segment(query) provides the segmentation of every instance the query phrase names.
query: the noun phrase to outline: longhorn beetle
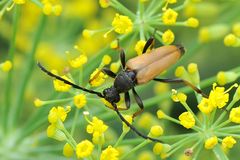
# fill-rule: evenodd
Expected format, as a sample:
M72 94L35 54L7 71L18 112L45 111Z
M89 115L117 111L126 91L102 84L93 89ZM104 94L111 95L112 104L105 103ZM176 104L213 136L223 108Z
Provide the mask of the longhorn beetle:
M164 79L154 78L162 72L177 62L179 58L183 55L185 51L183 46L177 45L164 46L151 50L149 53L145 54L148 48L152 46L154 42L154 38L151 37L146 43L142 52L143 54L128 60L126 63L125 58L125 54L124 50L120 48L120 55L121 65L122 69L116 74L107 68L103 68L102 71L112 78L114 78L114 82L112 86L103 90L103 92L98 92L82 87L62 78L59 76L52 73L46 69L38 62L38 65L42 71L46 73L50 76L55 78L65 83L66 84L70 85L74 88L82 90L89 93L94 94L110 102L120 119L138 135L145 139L149 139L153 141L162 142L159 140L145 135L140 132L133 126L122 116L117 107L116 103L120 101L120 93L124 93L126 107L124 110L130 109L130 99L129 92L131 89L136 102L141 109L133 114L133 118L139 114L143 111L144 107L143 103L140 97L135 90L134 86L143 84L148 82L152 80L165 83L183 83L191 88L204 97L207 97L202 91L189 82L185 80L181 79Z

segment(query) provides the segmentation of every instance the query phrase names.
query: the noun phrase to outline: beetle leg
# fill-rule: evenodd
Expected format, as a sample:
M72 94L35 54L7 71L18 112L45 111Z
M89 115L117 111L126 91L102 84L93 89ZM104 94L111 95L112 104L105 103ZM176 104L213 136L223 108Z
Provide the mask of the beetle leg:
M143 49L142 54L146 53L146 52L149 47L152 48L154 44L154 38L152 37L150 37L147 41Z
M107 68L103 68L102 71L109 76L113 78L117 77L116 76L116 74L109 69Z
M135 100L140 108L140 110L134 113L132 117L134 120L135 117L143 112L144 107L143 103L141 99L137 93L134 88L132 90Z
M125 53L123 49L121 47L120 52L120 58L122 66L122 69L126 68L125 67L126 62L125 57Z
M208 98L208 95L204 94L202 90L198 88L194 85L188 81L181 79L163 79L155 78L152 80L165 83L181 83L185 84L185 85L190 87L199 94L201 94L204 98Z
M128 110L130 107L131 102L130 99L129 92L127 92L124 94L126 107Z

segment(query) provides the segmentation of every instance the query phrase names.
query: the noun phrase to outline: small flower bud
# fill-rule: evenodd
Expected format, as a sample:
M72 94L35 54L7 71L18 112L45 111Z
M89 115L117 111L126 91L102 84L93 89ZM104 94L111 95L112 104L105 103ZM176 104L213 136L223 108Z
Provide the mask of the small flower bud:
M238 74L234 73L236 72L229 71L227 72L221 71L219 72L218 72L217 76L217 80L218 84L223 86L224 85L228 83L234 82L238 77Z

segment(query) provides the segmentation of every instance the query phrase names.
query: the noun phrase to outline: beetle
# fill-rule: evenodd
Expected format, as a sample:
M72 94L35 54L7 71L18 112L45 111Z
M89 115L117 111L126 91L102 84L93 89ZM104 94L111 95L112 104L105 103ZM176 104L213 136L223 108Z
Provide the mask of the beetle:
M46 73L50 76L62 81L67 84L72 86L74 88L82 90L89 93L94 94L108 101L113 107L120 119L137 134L143 138L152 140L153 141L161 142L160 140L147 136L141 133L122 116L116 103L120 101L120 94L122 93L124 94L126 107L124 110L130 109L130 103L131 105L129 91L132 90L134 98L140 109L140 110L133 114L133 118L140 114L144 110L144 106L142 101L140 97L135 90L135 86L144 84L152 80L165 83L183 83L188 86L189 86L198 93L202 95L203 97L207 97L202 91L189 82L185 80L181 79L164 79L154 78L165 70L177 62L185 52L184 46L180 45L174 45L164 46L151 50L149 53L145 54L148 48L153 46L154 41L154 37L149 38L144 47L141 55L130 59L126 63L125 57L125 53L123 49L119 47L120 51L121 70L116 74L107 68L103 68L102 71L114 79L114 83L111 87L104 89L102 93L82 87L64 79L61 77L52 73L45 68L38 62L38 65L42 71Z

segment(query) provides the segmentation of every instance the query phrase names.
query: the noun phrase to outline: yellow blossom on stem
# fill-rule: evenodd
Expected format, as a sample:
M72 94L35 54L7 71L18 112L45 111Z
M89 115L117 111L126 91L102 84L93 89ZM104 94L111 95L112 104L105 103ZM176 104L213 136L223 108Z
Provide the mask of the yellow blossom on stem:
M53 84L56 91L63 92L67 92L71 89L71 85L66 84L62 81L55 79L54 81L53 79ZM61 78L62 78L71 82L71 81L68 77L64 75L65 76L61 76Z
M180 123L181 125L188 129L193 127L194 125L195 127L195 120L193 115L189 112L183 112L179 117Z
M123 122L122 123L123 126L122 127L123 132L126 133L131 129ZM124 115L124 117L131 125L133 120L133 119L131 115Z
M112 26L114 27L115 32L116 32L120 34L126 34L132 31L133 27L133 24L131 20L128 16L120 15L121 14L116 14L112 22Z
M157 113L157 117L160 119L164 118L165 114L162 110L158 110Z
M108 128L108 126L104 124L104 122L96 117L93 117L91 122L89 121L90 124L86 126L88 127L86 129L87 133L92 134L94 135L92 136L96 136L98 137L102 135Z
M205 98L203 98L199 104L197 105L199 106L197 106L202 113L208 114L212 112L214 108L210 103L209 105L209 99Z
M134 48L134 50L138 53L136 54L141 55L144 47L146 43L146 41L144 40L139 40L136 44Z
M162 20L165 25L174 25L175 24L177 19L178 13L172 9L168 9L163 13Z
M222 146L225 148L229 148L229 149L233 147L234 144L236 144L236 140L231 136L229 136L225 137L222 141Z
M154 125L156 126L152 126L150 130L149 136L156 137L158 137L162 135L164 131L162 127L158 125Z
M87 64L88 59L86 55L82 54L83 55L80 55L77 57L71 60L69 60L69 62L70 66L74 68L78 68L85 64L86 62Z
M108 55L104 55L102 59L102 63L105 65L106 65L110 64L111 60L111 57Z
M238 123L239 125L240 121L240 107L235 107L237 108L233 108L230 113L229 118L230 121L236 123Z
M84 158L88 157L92 154L94 147L94 145L92 144L93 143L87 140L83 140L83 141L77 144L76 149L76 154L78 158Z
M239 77L237 73L230 71L227 72L221 71L219 72L218 72L217 76L217 80L218 84L223 86L224 85L228 83L234 82L238 77Z
M161 154L163 151L163 144L158 142L158 143L155 144L153 148L153 153L157 155Z
M56 4L58 5L53 6L53 12L55 16L60 16L62 12L62 6L60 4Z
M184 22L186 23L186 26L190 27L195 28L199 26L199 23L198 19L192 17L186 20L188 21Z
M101 71L97 68L90 76L90 82L89 82L91 86L96 87L100 86L101 85L105 82L105 80L108 76L106 75Z
M79 94L75 96L74 97L74 105L79 109L86 105L87 101L86 100L86 96L83 94Z
M206 149L213 149L218 142L218 140L216 136L214 136L209 138L205 141L205 145L204 145Z
M85 38L90 38L94 33L94 31L88 29L84 29L82 33L82 36Z
M179 93L175 90L173 88L172 93L172 97L171 97L174 102L179 102L183 103L186 102L187 98L187 97L184 93L180 92Z
M104 150L103 150L100 156L100 160L118 160L119 158L119 154L118 150L112 147L113 146L109 146Z
M224 44L227 46L235 46L233 45L237 44L237 37L233 34L227 34L229 35L225 36L224 40Z
M119 69L120 65L121 64L117 62L113 62L112 64L111 62L110 69L111 71L115 73L117 73Z
M37 98L34 100L34 104L36 107L40 107L44 105L44 102L41 100Z
M167 45L171 44L174 40L175 38L174 33L170 30L169 29L163 33L162 37L163 43Z
M67 116L67 113L70 112L71 108L69 105L66 109L64 107L58 106L59 107L54 107L49 111L48 118L49 123L57 123L58 120L62 121L63 122L64 122Z
M65 135L56 125L57 124L50 124L47 129L47 135L48 137L53 138L59 141L63 141L66 140L66 136Z
M12 66L12 62L8 60L0 64L0 69L4 72L9 72L11 70Z
M102 8L106 8L110 6L110 0L99 0L99 3Z
M63 155L68 158L73 156L74 152L74 150L70 144L68 143L66 143L63 148Z

